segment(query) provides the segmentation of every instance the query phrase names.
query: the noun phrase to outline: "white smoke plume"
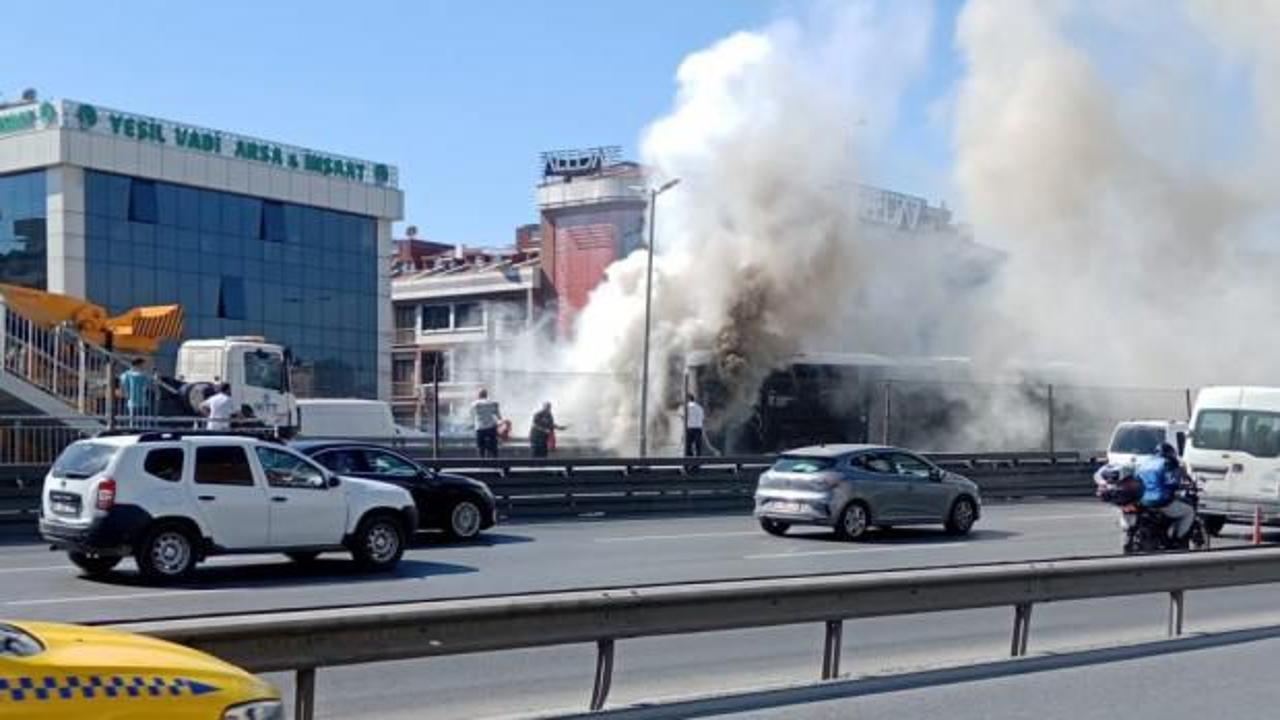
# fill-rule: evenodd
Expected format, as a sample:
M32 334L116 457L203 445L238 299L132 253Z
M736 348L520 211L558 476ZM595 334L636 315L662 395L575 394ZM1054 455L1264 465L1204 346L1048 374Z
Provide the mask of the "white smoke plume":
M897 103L907 81L923 62L932 19L924 5L891 4L830 5L805 21L785 21L758 32L740 32L688 57L678 69L675 108L648 129L642 141L642 158L659 182L678 177L680 184L659 198L655 263L650 408L657 430L674 416L668 364L690 351L712 349L721 375L742 392L736 401L747 403L766 373L812 341L832 333L855 336L860 328L840 324L847 305L856 300L871 262L857 222L855 157L860 145L875 144L893 124ZM623 452L634 449L639 398L637 389L642 347L646 256L643 249L614 264L578 319L575 344L564 353L562 367L589 378L558 389L562 416L578 420L579 428L599 432L606 445Z
M720 372L748 403L762 377L798 350L966 354L978 376L1000 380L1027 378L1025 368L1074 367L1071 381L1152 386L1278 381L1271 324L1280 212L1280 48L1271 37L1280 24L1280 2L1187 1L1176 3L971 0L960 14L955 43L965 65L952 107L955 188L977 240L1007 252L994 287L981 294L955 292L944 280L954 264L944 251L930 252L928 240L881 243L856 216L854 183L861 178L854 160L872 157L896 121L900 97L927 57L932 18L922 3L827 5L817 16L731 36L687 58L678 70L675 108L646 131L641 157L661 181L678 177L682 183L658 200L650 416L672 418L668 362L692 350L713 349ZM554 389L561 416L620 452L635 448L646 256L642 250L616 263L577 321L576 341L550 364L572 377ZM968 404L969 421L957 436L966 444L1011 448L1036 447L1046 434L1035 393L1014 389ZM961 296L986 302L976 318L951 307Z
M1188 4L1020 2L1016 0L971 0L961 14L956 41L967 65L955 108L956 181L980 240L1001 246L1009 253L996 306L975 350L992 360L1074 361L1112 382L1152 386L1277 381L1271 334L1264 331L1275 299L1266 267L1275 268L1277 122L1280 118L1280 55L1269 37L1278 25L1277 3L1193 2Z

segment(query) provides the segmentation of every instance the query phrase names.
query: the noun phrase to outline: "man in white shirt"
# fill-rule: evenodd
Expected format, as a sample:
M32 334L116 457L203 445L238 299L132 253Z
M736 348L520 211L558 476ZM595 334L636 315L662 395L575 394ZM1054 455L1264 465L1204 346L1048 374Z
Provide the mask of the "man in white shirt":
M703 408L690 393L687 397L685 451L685 456L701 456L703 449L705 413Z
M234 413L233 402L231 395L231 387L229 383L222 383L216 393L202 402L200 407L201 411L208 419L206 425L207 429L217 431L231 431L231 420Z
M481 389L471 407L471 411L476 437L477 447L480 457L498 457L498 423L503 420L497 400L490 400L486 389Z

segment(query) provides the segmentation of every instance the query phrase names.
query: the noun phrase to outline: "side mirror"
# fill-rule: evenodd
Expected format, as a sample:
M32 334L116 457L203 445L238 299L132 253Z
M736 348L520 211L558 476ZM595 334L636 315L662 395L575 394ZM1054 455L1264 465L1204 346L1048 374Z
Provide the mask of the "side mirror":
M930 469L929 474L930 480L935 482L939 482L943 479L944 475L942 470L935 467Z
M339 477L335 475L331 475L328 480L328 487L332 488L336 488L340 485L340 481Z

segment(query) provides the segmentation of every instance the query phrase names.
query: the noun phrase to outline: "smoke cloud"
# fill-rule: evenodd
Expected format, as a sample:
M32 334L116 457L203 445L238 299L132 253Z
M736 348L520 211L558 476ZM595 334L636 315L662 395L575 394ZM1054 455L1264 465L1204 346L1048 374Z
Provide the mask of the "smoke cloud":
M653 299L650 414L660 441L670 441L680 374L668 370L688 352L713 350L713 367L732 394L727 400L730 411L748 406L765 375L795 353L828 336L854 337L861 329L843 324L847 307L857 303L873 261L857 219L855 158L861 144L875 143L892 125L898 101L909 78L923 64L932 18L920 5L829 6L804 21L784 21L759 32L740 32L688 57L677 70L677 96L671 113L651 124L642 141L642 159L659 182L679 178L680 184L658 198ZM575 342L562 356L567 370L595 377L560 390L568 413L599 429L606 445L624 451L634 447L639 401L637 387L642 352L646 254L642 249L613 265L577 321ZM599 374L610 373L618 382L600 384Z
M1177 4L969 0L958 18L954 45L964 69L957 86L943 91L953 138L952 181L976 241L1006 252L997 276L978 291L963 277L966 258L952 237L885 233L858 221L856 199L859 170L894 129L902 96L929 57L932 14L918 3L826 5L813 16L731 36L688 57L679 67L674 108L646 130L641 157L659 182L679 178L680 185L658 198L650 409L659 441L673 441L675 361L692 351L712 350L714 368L727 388L730 414L752 403L761 381L796 352L836 350L906 355L966 355L975 378L1039 382L1050 379L1026 368L1066 368L1071 382L1159 387L1276 382L1270 326L1280 202L1280 48L1270 35L1280 24L1280 4L1190 0ZM617 451L634 449L644 320L645 253L642 249L614 264L578 319L573 344L546 354L567 379L554 389L561 415ZM1041 392L1015 388L978 397L945 399L964 406L965 427L948 429L967 446L1036 447L1045 433ZM1082 413L1103 402L1077 400Z
M1264 381L1275 376L1268 357L1275 344L1259 332L1270 314L1269 281L1259 269L1273 259L1256 241L1260 235L1274 238L1276 131L1280 98L1275 82L1280 56L1265 38L1256 3L1201 3L1158 5L1131 3L1054 3L971 0L960 16L956 41L967 68L957 98L955 126L955 180L980 239L1009 251L991 321L984 325L975 351L988 357L1019 358L1030 362L1071 361L1098 379L1151 386Z

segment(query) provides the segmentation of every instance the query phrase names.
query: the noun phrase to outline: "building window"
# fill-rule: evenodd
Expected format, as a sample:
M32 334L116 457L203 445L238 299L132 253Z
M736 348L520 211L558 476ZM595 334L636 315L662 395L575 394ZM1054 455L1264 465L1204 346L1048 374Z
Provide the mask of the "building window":
M156 185L154 181L133 178L130 183L128 214L128 220L141 223L156 224L158 220Z
M395 308L394 320L396 329L404 329L411 330L414 328L416 319L416 306L411 304L397 304Z
M425 331L437 331L450 329L450 307L447 305L428 305L422 307L422 329Z
M267 200L262 202L262 211L259 224L259 239L271 242L284 242L286 237L284 205L280 202Z
M217 312L217 318L240 320L245 319L245 292L242 278L236 277L222 276L219 289Z
M447 352L437 351L430 351L422 353L422 380L423 384L429 384L437 381L437 373L439 382L448 382L450 377L449 357Z
M470 302L466 303L459 303L454 306L454 325L455 329L474 329L483 327L483 310L481 304L477 302Z
M0 282L14 284L44 290L47 282L46 182L44 170L0 177Z
M414 360L411 358L400 358L398 357L393 359L392 370L392 380L396 383L410 383L414 381Z

